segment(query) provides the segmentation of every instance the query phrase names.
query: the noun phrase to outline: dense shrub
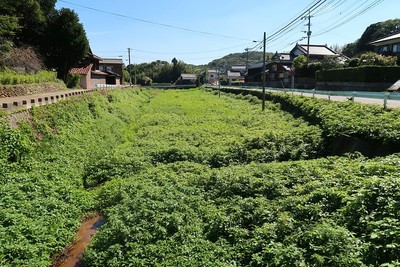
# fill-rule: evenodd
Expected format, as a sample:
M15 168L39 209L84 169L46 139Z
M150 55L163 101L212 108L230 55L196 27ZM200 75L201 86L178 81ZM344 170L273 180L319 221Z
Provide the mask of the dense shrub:
M80 75L78 74L67 74L66 78L66 82L65 82L67 87L70 88L79 88L80 84Z
M392 82L396 82L400 77L400 66L387 67L377 66L360 66L362 67L348 68L329 70L321 70L316 72L316 81L319 82L381 82L385 82L389 83Z

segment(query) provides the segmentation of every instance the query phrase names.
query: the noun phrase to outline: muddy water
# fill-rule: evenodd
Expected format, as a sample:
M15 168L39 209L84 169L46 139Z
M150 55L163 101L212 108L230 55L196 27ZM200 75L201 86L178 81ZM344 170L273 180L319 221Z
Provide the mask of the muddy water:
M99 216L96 216L84 222L80 227L75 237L75 241L56 261L53 265L53 267L77 267L81 266L81 257L87 245L90 241L91 237L105 222L103 218Z

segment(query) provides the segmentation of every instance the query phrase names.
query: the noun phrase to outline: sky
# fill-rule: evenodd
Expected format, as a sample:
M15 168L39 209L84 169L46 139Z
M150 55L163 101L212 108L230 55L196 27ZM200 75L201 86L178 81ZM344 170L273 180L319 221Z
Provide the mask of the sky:
M231 53L244 52L247 47L251 51L263 51L263 34L266 33L266 52L289 52L297 42L306 44L308 17L310 15L310 44L325 44L329 46L342 46L357 40L369 25L390 19L400 18L400 0L245 0L89 0L57 0L56 9L67 8L75 11L84 27L93 53L103 58L122 58L128 66L128 48L130 48L130 58L132 64L162 60L170 62L174 57L189 64L200 65L208 63Z

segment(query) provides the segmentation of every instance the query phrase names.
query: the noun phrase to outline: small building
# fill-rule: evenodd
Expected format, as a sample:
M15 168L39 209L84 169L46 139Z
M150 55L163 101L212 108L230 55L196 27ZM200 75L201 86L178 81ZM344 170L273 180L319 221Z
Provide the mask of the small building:
M230 85L235 84L240 84L245 82L246 66L247 65L232 65L230 69L230 70L227 71L228 84Z
M219 71L215 69L211 69L207 70L207 79L209 84L214 85L219 85Z
M197 75L195 74L181 74L180 76L175 83L175 85L195 85L197 80Z
M400 57L400 33L393 35L371 42L369 43L375 47L375 52L379 54L384 55L396 56Z
M80 87L84 89L90 89L107 85L122 85L123 62L122 59L116 59L106 58L104 59L96 55L92 51L90 47L89 50L84 59L80 63L77 67L73 68L68 72L71 74L80 74Z
M97 84L106 84L106 81L108 74L98 70L94 69L95 64L91 63L89 65L82 67L77 68L73 68L68 72L71 74L76 74L80 75L80 87L84 89L88 89L95 88Z

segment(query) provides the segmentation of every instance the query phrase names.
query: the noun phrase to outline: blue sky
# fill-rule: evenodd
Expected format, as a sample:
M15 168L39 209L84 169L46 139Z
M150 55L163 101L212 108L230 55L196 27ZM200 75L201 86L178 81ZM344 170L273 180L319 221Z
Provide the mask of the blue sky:
M131 63L138 63L164 60L170 62L174 57L187 63L198 65L207 63L230 53L243 52L247 47L252 48L259 44L252 41L262 41L264 31L268 36L267 52L281 52L290 51L297 41L307 43L306 39L299 41L305 34L307 21L299 19L287 27L288 31L274 38L270 37L311 7L315 8L311 13L311 44L343 45L357 40L370 24L391 19L400 18L400 0L280 0L276 1L268 0L133 0L58 0L56 8L69 8L75 10L83 24L93 52L103 58L117 58L121 56L127 65L128 53L127 48L131 48ZM263 51L256 47L257 51Z

